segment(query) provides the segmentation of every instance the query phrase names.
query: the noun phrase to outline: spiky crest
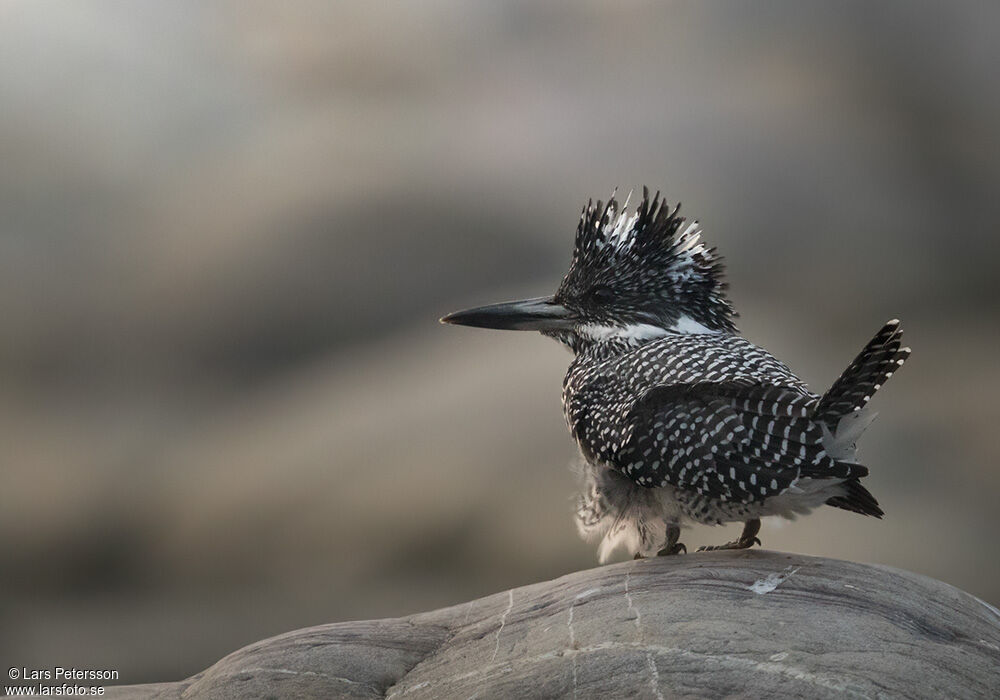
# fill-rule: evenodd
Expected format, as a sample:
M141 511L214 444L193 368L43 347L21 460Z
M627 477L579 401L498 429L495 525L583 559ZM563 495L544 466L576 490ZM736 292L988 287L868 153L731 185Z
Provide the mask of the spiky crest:
M715 248L706 246L701 239L701 229L697 221L689 222L679 214L680 204L672 208L663 201L658 191L651 199L648 188L643 188L643 198L634 212L629 213L628 198L622 207L614 194L606 203L590 201L583 209L577 231L572 264L556 296L562 302L575 307L598 323L616 325L643 323L666 329L676 329L686 323L717 332L734 331L733 319L736 315L725 293L728 285L723 281L724 265ZM594 303L594 292L598 289L606 290L603 302Z

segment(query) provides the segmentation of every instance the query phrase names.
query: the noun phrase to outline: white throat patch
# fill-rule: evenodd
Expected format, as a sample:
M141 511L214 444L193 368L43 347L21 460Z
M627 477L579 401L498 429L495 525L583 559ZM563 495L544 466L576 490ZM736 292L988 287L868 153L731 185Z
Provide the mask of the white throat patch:
M614 339L630 341L642 341L662 337L668 334L667 330L654 325L641 323L624 326L618 326L590 323L579 327L578 332L581 336L596 342Z
M651 324L637 323L620 326L592 323L580 326L577 331L582 336L594 342L598 342L610 340L621 340L629 342L640 342L663 337L672 334L713 334L721 332L709 328L688 316L681 316L676 323L667 329Z
M688 316L681 316L670 330L676 333L687 334L695 334L716 333L720 332L708 328L699 322Z

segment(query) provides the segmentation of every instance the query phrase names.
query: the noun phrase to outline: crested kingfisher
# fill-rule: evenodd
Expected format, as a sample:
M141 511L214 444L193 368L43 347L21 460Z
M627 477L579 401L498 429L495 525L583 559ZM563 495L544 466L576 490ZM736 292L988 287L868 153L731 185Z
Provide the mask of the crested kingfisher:
M619 545L638 557L687 552L679 538L682 525L744 522L739 539L700 550L743 549L759 543L760 517L775 515L794 518L825 504L880 519L884 512L861 482L869 470L855 460L856 440L875 417L866 407L872 396L908 357L898 320L887 322L824 395L815 394L782 362L738 334L720 255L702 241L700 226L644 188L642 201L633 212L615 199L587 203L580 216L570 268L553 296L473 308L444 316L442 323L498 329L535 330L564 344L575 354L563 383L562 400L565 419L581 453L581 485L575 516L581 536L600 542L598 554L603 563Z

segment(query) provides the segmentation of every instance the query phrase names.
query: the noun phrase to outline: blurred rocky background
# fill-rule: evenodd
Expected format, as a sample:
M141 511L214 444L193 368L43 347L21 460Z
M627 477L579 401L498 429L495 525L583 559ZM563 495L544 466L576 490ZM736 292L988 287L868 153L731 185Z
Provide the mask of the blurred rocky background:
M993 3L535 3L136 2L124 3L17 1L0 6L0 659L12 666L117 667L124 683L183 678L245 643L296 627L433 608L595 565L594 547L578 541L570 516L574 447L563 425L558 394L569 354L537 335L438 327L437 317L462 306L553 291L567 264L578 211L586 199L647 184L680 201L727 257L742 329L822 391L887 318L901 317L915 356L874 403L881 415L862 444L871 487L889 515L881 522L830 509L795 523L764 523L766 547L894 565L941 579L1000 603L998 418L1000 110L1000 5ZM735 527L685 533L688 545L722 542Z

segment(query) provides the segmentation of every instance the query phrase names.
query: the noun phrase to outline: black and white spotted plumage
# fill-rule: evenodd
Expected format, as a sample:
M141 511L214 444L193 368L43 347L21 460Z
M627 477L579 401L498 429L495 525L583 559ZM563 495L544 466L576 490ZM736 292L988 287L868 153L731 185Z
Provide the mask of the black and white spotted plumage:
M602 561L619 544L641 554L653 554L668 540L668 532L686 522L721 523L777 515L791 517L825 504L877 517L884 513L860 481L869 470L855 461L855 441L871 421L866 403L908 356L897 320L886 324L823 396L812 393L781 361L737 334L732 306L726 296L721 257L702 243L698 227L646 191L634 214L615 200L585 206L578 228L572 265L553 298L530 301L531 311L497 326L485 321L479 308L445 320L472 325L537 329L565 344L576 354L563 383L564 415L583 456L577 522L583 535L600 539Z
M869 470L853 461L853 441L837 447L835 437L841 421L859 416L867 400L863 393L849 408L811 393L791 371L768 353L737 335L717 333L693 334L669 334L635 348L622 344L619 352L606 357L607 348L583 348L571 366L564 384L563 400L567 423L587 460L619 472L641 487L675 489L682 515L697 522L718 523L766 514L769 498L786 493L801 479L851 481L866 476ZM862 362L884 383L908 352L898 347L898 333L892 333L895 350L883 343L865 350ZM844 501L856 511L882 516L874 501L863 498ZM888 324L879 337L887 335L896 324ZM877 354L886 356L879 362L868 361Z

